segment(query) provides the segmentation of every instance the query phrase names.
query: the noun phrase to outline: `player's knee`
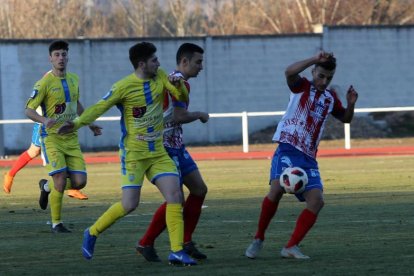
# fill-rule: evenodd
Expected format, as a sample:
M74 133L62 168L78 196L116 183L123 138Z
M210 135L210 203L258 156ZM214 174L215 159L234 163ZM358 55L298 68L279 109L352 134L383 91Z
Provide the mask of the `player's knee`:
M75 182L72 182L71 184L72 188L77 189L79 190L84 188L84 186L85 188L87 183L86 179L82 179Z
M281 187L278 181L272 181L271 184L269 193L267 195L268 198L273 202L279 201L282 198L284 191Z
M189 187L190 193L197 196L201 197L205 197L208 191L208 189L204 182L202 184L195 186Z
M180 189L178 189L169 193L169 194L166 199L167 203L183 203L183 195Z
M323 199L324 198L316 198L312 200L309 200L307 203L307 208L317 214L320 210L324 207L325 203Z
M40 155L41 151L41 148L36 146L31 146L27 151L28 155L32 158L34 158Z

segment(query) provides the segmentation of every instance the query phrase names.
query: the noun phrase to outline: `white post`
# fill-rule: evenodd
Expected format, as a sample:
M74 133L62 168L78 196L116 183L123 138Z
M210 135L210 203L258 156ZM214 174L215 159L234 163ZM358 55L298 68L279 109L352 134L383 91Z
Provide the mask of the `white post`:
M245 153L249 152L249 148L248 133L248 118L247 113L248 112L244 111L242 113L242 132L243 148L243 152Z
M350 125L349 123L345 123L344 126L345 145L345 149L351 149L351 144L350 129Z

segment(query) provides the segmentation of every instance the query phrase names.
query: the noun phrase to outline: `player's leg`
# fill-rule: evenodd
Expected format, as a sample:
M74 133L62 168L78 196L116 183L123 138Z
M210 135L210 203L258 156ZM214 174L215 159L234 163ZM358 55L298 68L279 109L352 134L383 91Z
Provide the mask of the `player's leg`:
M182 211L183 198L182 187L181 188L178 172L176 166L169 156L166 154L153 161L152 165L147 172L147 177L155 184L162 194L166 201L166 221L170 242L171 252L169 256L169 260L171 264L190 265L195 265L196 263L183 249L184 223Z
M199 219L203 202L208 189L201 176L195 163L188 152L184 148L180 149L166 148L167 151L172 160L176 163L177 168L181 172L183 176L182 180L189 189L190 193L184 205L184 249L189 255L197 259L205 259L207 256L199 252L192 241L192 235ZM136 248L138 252L144 256L147 261L159 262L160 260L156 253L154 246L155 239L159 236L166 227L165 217L166 209L166 202L158 208L153 217L151 222L144 235L139 241Z
M205 197L207 193L207 187L198 169L197 168L186 174L183 177L184 184L189 190L189 194L184 204L184 208L183 212L184 218L184 248L187 253L194 258L201 260L207 258L207 256L201 252L195 247L195 243L193 242L192 235L198 223L199 219L201 215L202 207Z
M303 254L298 247L300 243L316 222L318 214L324 205L323 194L321 189L317 188L312 188L314 189L308 190L304 193L304 197L306 201L306 207L297 218L296 225L290 239L281 252L281 256L287 258L308 259L309 257Z
M49 197L52 220L52 231L56 233L67 232L71 232L63 226L61 218L63 198L63 194L66 187L66 180L68 176L68 172L72 174L76 174L73 179L80 186L86 184L86 173L85 164L77 138L75 137L69 139L66 137L48 136L43 139L42 150L46 163L46 167L53 180L53 185L48 185L51 191Z
M318 214L324 205L323 192L323 185L320 176L317 161L313 158L311 158L303 154L302 160L298 163L294 163L294 166L302 167L306 172L308 176L308 182L303 193L294 195L301 201L306 201L306 207L297 218L296 225L290 239L281 252L281 256L287 258L307 259L309 257L303 254L298 247L300 242L303 240L306 235L316 222Z
M143 182L144 173L147 166L144 161L137 161L139 157L132 153L125 154L127 153L120 149L121 163L122 200L114 204L103 214L97 219L95 223L84 231L82 247L82 254L87 259L91 259L93 256L95 244L97 237L114 223L118 220L134 210L139 205L141 187ZM129 175L134 175L134 178L130 178Z
M82 251L83 255L86 259L90 259L93 257L96 240L99 235L107 229L118 220L134 210L135 210L139 203L140 197L140 187L123 187L122 194L122 200L114 204L103 214L97 219L95 223L84 231L84 234L82 246Z
M279 146L275 152L271 162L270 179L269 183L270 185L270 189L268 193L264 198L261 205L261 212L260 212L258 224L255 236L253 241L248 247L245 252L245 255L250 258L256 258L263 246L263 242L265 239L265 233L272 219L276 213L278 208L279 202L283 196L284 191L280 186L279 182L279 178L280 174L283 169L283 166L287 166L283 162L290 159L286 159L285 154Z
M63 194L65 189L67 175L65 170L59 172L52 172L53 185L49 185L50 191L49 199L50 205L52 224L52 233L67 233L72 232L64 227L61 217L62 209L63 198Z
M165 201L156 211L153 216L151 221L146 231L142 237L137 244L136 248L137 252L143 256L147 261L152 262L161 262L161 260L157 254L154 245L156 238L163 232L166 227L166 208L167 204Z
M171 264L178 265L196 265L196 263L183 249L184 222L182 212L182 206L183 196L178 176L169 175L163 176L154 181L156 185L166 200L166 221L168 233L169 235L171 252L168 259Z
M189 194L185 202L183 211L185 228L184 231L184 247L188 254L197 259L205 259L207 256L198 251L192 240L192 235L196 227L200 217L203 203L208 190L206 185L200 173L196 164L184 146L177 153L179 167L184 185L188 188Z
M15 175L31 161L31 160L40 155L41 149L40 151L40 147L32 143L31 143L30 147L20 155L16 161L14 163L9 171L4 174L4 180L3 189L5 193L9 194L11 191L12 186Z
M67 159L68 170L69 176L66 183L66 187L67 193L69 197L73 197L82 200L88 199L88 197L79 191L86 186L87 182L86 167L82 152L78 143L73 145L73 148L67 151L67 156L66 161Z
M275 215L280 201L283 195L283 191L280 185L278 180L275 179L270 182L270 190L263 200L261 206L261 210L257 227L256 233L253 241L246 250L245 255L249 258L255 259L263 247L263 243L265 239L265 233L272 219Z

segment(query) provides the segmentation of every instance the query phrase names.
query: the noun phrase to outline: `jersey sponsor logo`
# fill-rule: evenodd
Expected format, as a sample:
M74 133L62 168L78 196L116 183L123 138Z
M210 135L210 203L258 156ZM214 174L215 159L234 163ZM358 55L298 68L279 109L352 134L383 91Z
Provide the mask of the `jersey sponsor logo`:
M317 103L314 111L311 110L310 113L312 117L319 119L323 119L323 115L325 112L325 110L329 108L330 101L326 103L319 102Z
M108 93L107 91L107 94L103 96L102 100L103 98L103 100L107 100L108 98L112 96L113 91L111 89Z
M58 114L63 114L66 109L66 103L61 103L63 104L59 104L55 105L55 112L53 113Z
M146 110L146 106L142 106L144 107L133 107L132 110L132 116L135 118L140 118L145 114L147 109Z
M38 90L36 89L34 89L31 94L30 97L32 99L34 99L38 94Z
M288 119L284 120L283 125L283 127L287 127L288 126L294 125L297 126L295 125L304 126L305 124L305 122L296 118L291 118L293 119Z
M136 137L137 140L149 142L155 141L161 137L162 132L161 131L158 131L154 132L142 135L143 134L138 134Z

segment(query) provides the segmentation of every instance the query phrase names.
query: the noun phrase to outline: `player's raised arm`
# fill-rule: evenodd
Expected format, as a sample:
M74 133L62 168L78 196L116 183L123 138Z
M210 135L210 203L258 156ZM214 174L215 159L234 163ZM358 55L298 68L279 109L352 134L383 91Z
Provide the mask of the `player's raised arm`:
M287 82L288 86L291 88L295 86L300 79L301 78L299 74L306 69L311 66L317 63L325 62L326 61L331 57L333 57L333 53L329 53L322 51L320 51L317 55L294 63L288 66L285 71L285 75Z
M352 85L348 89L346 97L347 101L347 106L345 110L345 112L341 120L344 123L349 123L352 121L354 113L355 105L355 104L358 98L358 94L357 92Z

